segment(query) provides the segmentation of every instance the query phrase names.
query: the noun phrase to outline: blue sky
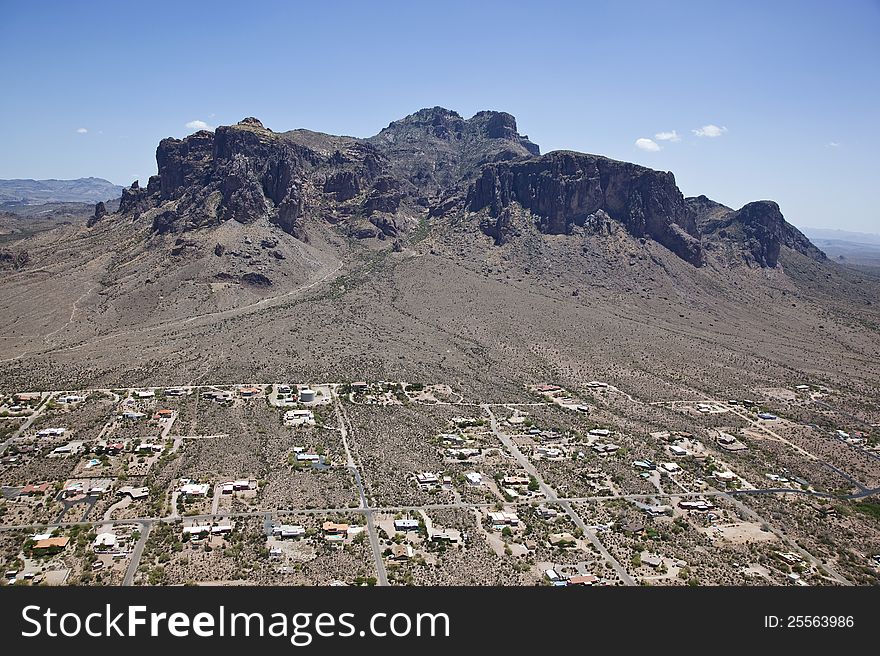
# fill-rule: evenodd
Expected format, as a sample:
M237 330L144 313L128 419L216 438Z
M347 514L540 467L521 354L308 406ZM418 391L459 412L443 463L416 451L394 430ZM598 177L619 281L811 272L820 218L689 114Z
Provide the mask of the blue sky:
M754 199L777 199L786 217L796 225L880 232L880 213L873 195L880 178L880 2L873 0L830 2L554 2L220 2L80 3L0 0L0 151L0 177L67 178L95 175L124 185L155 173L154 149L160 138L188 134L187 123L228 124L253 114L275 130L302 128L368 137L396 119L425 106L443 105L467 117L484 108L508 111L543 152L562 148L602 154L673 172L685 195L705 194L734 208Z

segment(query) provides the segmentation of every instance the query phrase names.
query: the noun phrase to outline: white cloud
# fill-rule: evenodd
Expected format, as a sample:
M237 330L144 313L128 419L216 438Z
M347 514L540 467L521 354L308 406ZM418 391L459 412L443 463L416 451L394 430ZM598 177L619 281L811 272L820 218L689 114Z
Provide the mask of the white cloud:
M659 132L655 134L655 139L662 141L678 142L682 139L675 129L670 132Z
M185 126L186 127L193 130L213 130L213 127L209 125L205 122L201 120L193 120L186 123Z
M646 138L638 138L635 143L636 147L642 150L647 151L655 152L661 150L660 146L654 141L650 139Z
M79 134L85 134L89 131L86 129L87 128L81 127L76 130L76 132Z
M713 124L709 124L697 129L691 130L697 137L709 137L711 138L718 137L727 132L727 127L720 127Z
M830 147L835 147L835 148L840 146L840 143L838 142L832 141L827 144Z

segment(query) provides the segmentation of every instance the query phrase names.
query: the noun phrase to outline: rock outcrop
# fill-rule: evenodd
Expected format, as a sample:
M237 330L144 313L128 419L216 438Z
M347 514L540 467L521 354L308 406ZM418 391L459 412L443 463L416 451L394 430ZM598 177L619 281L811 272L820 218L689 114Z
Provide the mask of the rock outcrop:
M564 151L556 151L535 159L487 165L469 190L466 202L467 209L472 212L487 210L490 216L499 218L504 224L504 210L514 203L530 211L536 217L539 230L551 234L570 234L575 226L593 225L600 210L619 222L635 237L649 237L662 244L687 261L698 266L702 263L702 249L694 216L676 185L673 174L596 156ZM498 240L504 225L496 225L490 233Z
M101 219L108 214L104 201L99 201L101 202L96 203L94 212L92 216L87 220L87 227L93 227Z
M751 265L773 268L778 264L781 247L785 246L817 261L826 259L825 254L811 243L805 235L785 220L777 203L766 200L751 202L736 211L702 196L686 199L699 223L700 228L706 240L738 248L744 260Z

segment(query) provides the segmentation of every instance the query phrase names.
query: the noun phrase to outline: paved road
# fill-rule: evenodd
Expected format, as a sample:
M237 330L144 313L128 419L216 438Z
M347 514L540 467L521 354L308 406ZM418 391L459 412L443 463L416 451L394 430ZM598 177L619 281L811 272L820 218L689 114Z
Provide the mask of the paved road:
M360 505L366 519L368 535L370 542L379 586L388 586L387 574L382 557L382 552L374 519L374 511L369 504L359 469L357 467L348 444L348 432L347 419L338 396L335 384L331 390L336 415L347 459L347 467L353 474L358 488L360 499Z
M625 585L636 585L636 583L621 564L613 557L567 501L558 498L553 490L543 479L535 467L525 456L511 439L499 429L497 420L489 405L484 405L483 409L489 416L491 430L524 469L538 481L540 489L548 502L557 504L572 520L603 557L613 568Z
M140 522L141 528L141 535L139 540L132 552L131 559L122 584L124 586L131 586L133 582L134 576L137 571L149 534L152 528L152 522L147 521L145 522Z

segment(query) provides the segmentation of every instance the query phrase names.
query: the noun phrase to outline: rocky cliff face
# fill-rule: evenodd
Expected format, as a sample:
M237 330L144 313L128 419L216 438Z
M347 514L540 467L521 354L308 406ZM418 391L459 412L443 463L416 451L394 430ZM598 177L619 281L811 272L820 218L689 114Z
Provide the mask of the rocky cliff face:
M539 230L551 234L570 234L575 226L588 228L603 225L608 217L619 222L635 237L649 237L662 244L687 261L698 266L702 263L702 250L694 216L676 185L672 174L592 155L560 151L525 161L497 163L484 167L481 176L469 189L465 205L472 213L487 209L491 216L503 219L505 211L513 202L532 212L537 218ZM503 226L495 226L494 237L503 232Z
M777 205L768 201L753 202L736 212L706 198L684 199L672 174L593 155L558 150L540 157L538 146L519 133L513 115L485 110L467 120L449 110L434 106L392 123L377 135L367 139L334 136L304 130L276 133L254 118L179 139L162 139L156 153L158 172L143 188L136 182L122 193L118 214L149 221L154 234L181 233L235 221L245 224L264 218L297 239L308 241L310 227L324 221L354 238L385 240L399 250L420 220L430 218L441 223L456 216L477 215L480 229L500 245L515 238L525 215L540 233L568 235L581 230L610 235L619 225L635 238L654 240L696 267L704 264L706 252L720 241L734 242L751 264L776 267L781 246L788 246L812 257L823 257L802 234L784 221Z

